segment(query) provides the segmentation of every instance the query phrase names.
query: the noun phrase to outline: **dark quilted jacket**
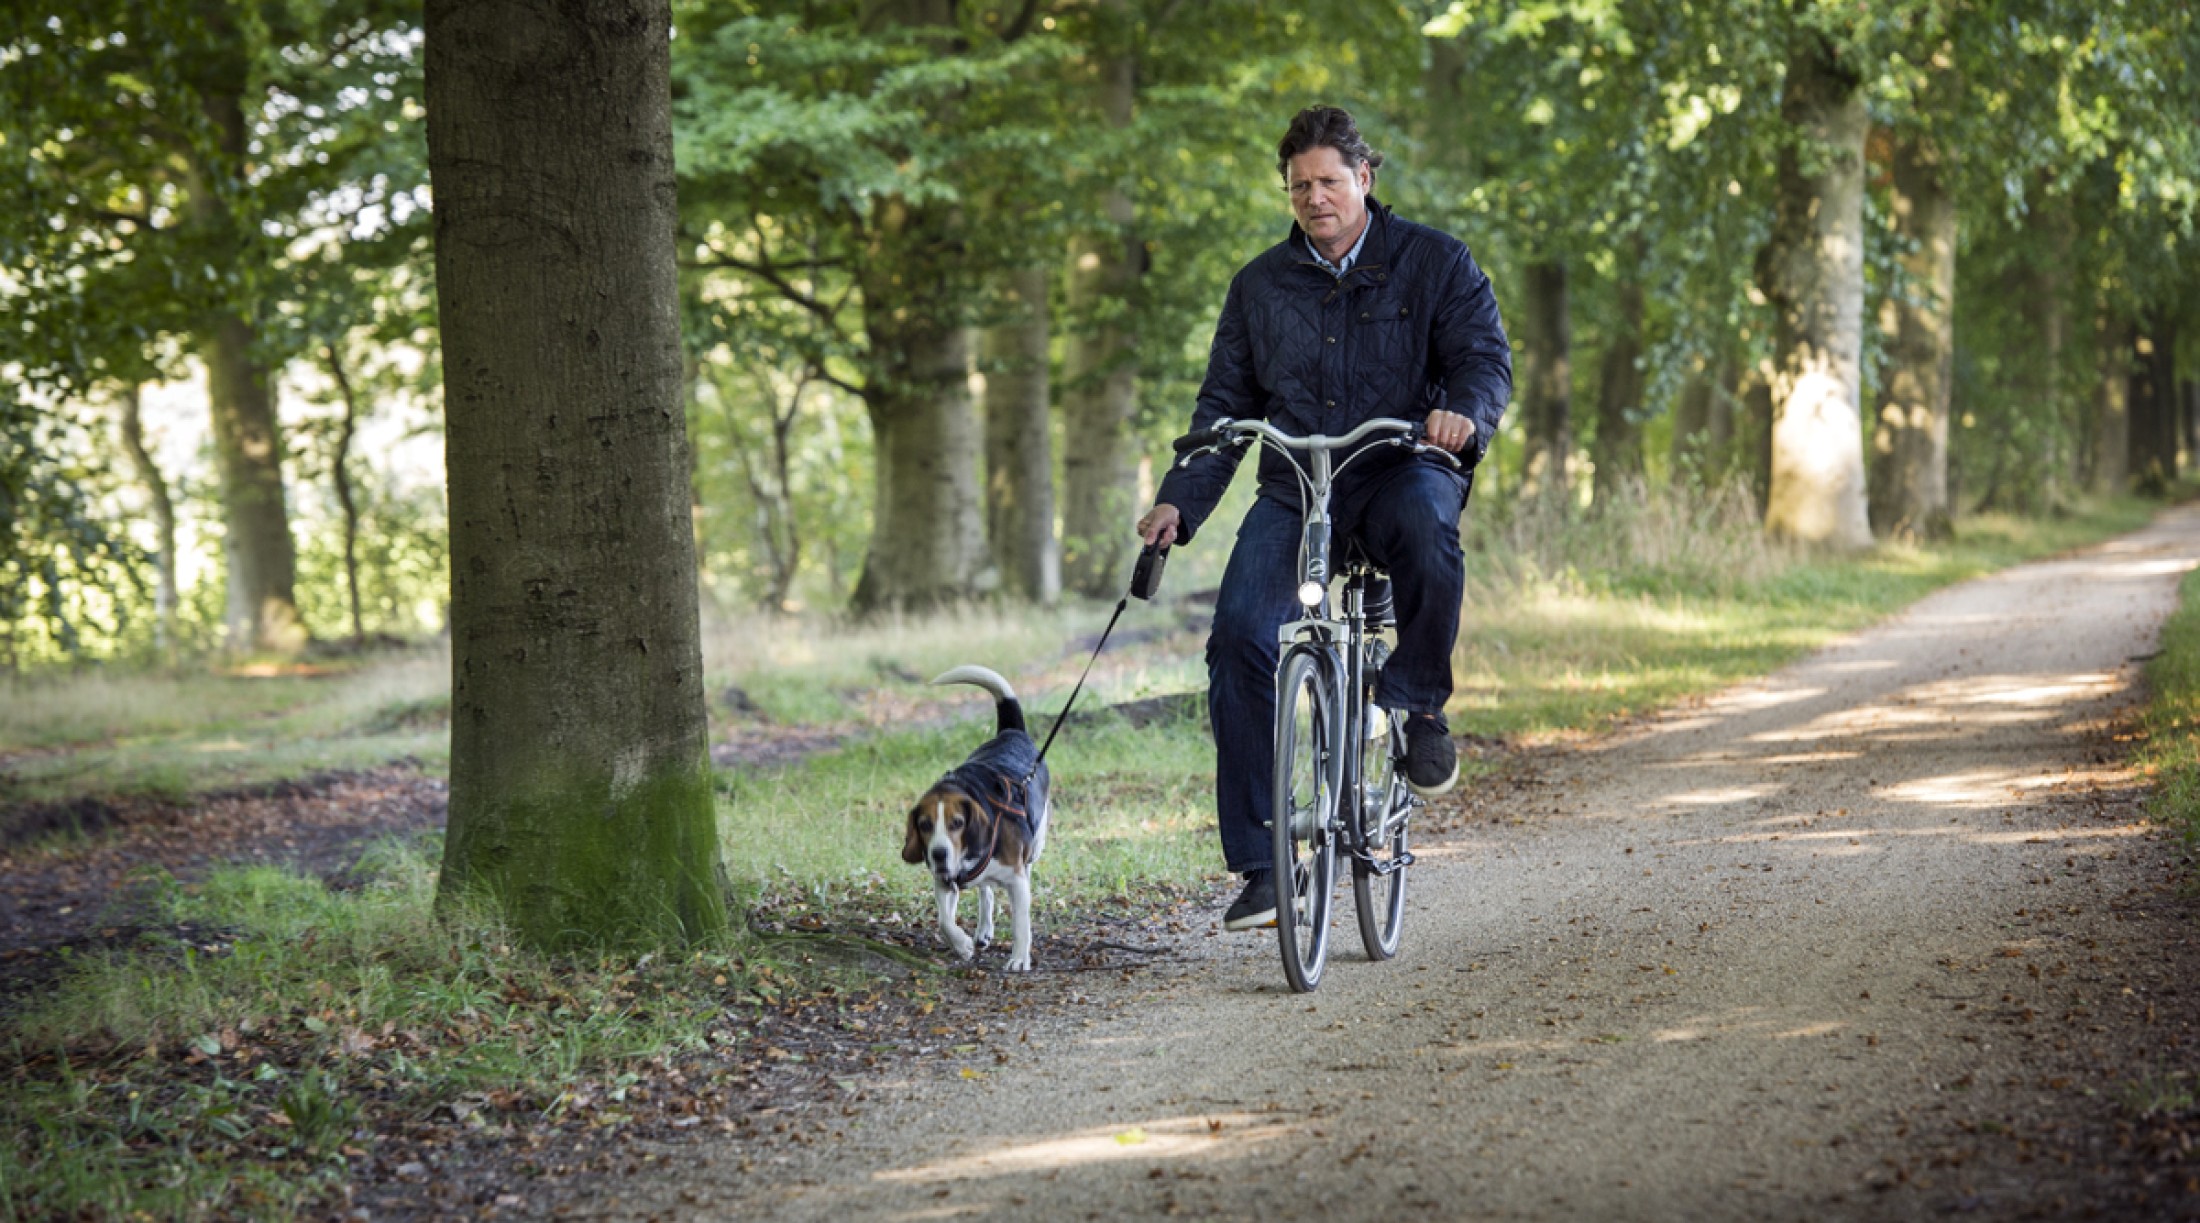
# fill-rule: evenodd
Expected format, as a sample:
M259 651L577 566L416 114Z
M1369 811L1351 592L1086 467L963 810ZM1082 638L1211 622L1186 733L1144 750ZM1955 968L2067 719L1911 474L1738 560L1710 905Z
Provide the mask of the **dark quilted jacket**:
M1480 461L1512 393L1510 351L1489 281L1460 240L1398 217L1369 197L1370 230L1353 269L1335 278L1312 260L1300 228L1240 270L1228 291L1192 421L1194 432L1225 418L1262 418L1289 433L1341 435L1367 419L1385 416L1417 421L1438 405L1471 416L1478 427L1467 460ZM1188 466L1172 467L1155 498L1180 510L1179 542L1188 541L1216 506L1235 470L1240 451L1195 458ZM1280 458L1264 450L1260 463L1260 494L1299 506L1299 484ZM1367 455L1339 475L1340 489L1410 457L1396 451Z

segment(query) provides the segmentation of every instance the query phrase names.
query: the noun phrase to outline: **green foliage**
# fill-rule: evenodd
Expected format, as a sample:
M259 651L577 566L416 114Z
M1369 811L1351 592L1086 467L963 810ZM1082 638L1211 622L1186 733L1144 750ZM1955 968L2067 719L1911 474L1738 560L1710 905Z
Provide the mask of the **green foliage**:
M143 605L143 592L130 589L136 580L137 551L99 511L99 499L114 479L100 459L107 448L92 444L93 430L73 413L35 412L18 400L0 399L0 674L77 655L87 635L113 634Z

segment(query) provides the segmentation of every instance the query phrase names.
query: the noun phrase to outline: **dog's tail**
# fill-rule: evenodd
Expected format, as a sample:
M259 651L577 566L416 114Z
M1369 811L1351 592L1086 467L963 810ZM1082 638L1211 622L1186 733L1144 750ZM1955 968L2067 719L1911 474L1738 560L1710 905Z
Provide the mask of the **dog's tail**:
M935 685L965 683L980 687L992 694L996 700L999 730L1027 730L1020 703L1010 683L999 674L982 666L963 664L948 671L931 681Z

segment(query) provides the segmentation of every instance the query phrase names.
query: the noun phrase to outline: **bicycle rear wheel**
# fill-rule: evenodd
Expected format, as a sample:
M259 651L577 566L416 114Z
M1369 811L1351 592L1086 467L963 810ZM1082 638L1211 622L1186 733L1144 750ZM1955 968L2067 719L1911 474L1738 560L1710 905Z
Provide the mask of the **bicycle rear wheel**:
M1366 715L1372 724L1363 744L1357 814L1370 861L1353 860L1353 887L1359 930L1369 958L1378 962L1395 956L1401 940L1406 887L1407 827L1411 796L1398 766L1404 754L1402 719L1371 704Z
M1279 672L1272 827L1278 934L1286 978L1294 992L1309 992L1317 987L1326 961L1337 852L1335 765L1340 761L1333 741L1338 719L1319 653L1302 648L1288 653Z

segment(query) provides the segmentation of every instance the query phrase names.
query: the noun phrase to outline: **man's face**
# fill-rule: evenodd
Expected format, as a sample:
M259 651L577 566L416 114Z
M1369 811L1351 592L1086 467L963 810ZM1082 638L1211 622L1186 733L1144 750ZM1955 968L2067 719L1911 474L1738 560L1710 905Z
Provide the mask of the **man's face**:
M1350 242L1359 232L1366 218L1365 199L1372 185L1372 173L1366 165L1348 166L1345 157L1334 148L1320 146L1290 158L1287 168L1287 185L1294 214L1302 230L1328 255L1331 246Z

